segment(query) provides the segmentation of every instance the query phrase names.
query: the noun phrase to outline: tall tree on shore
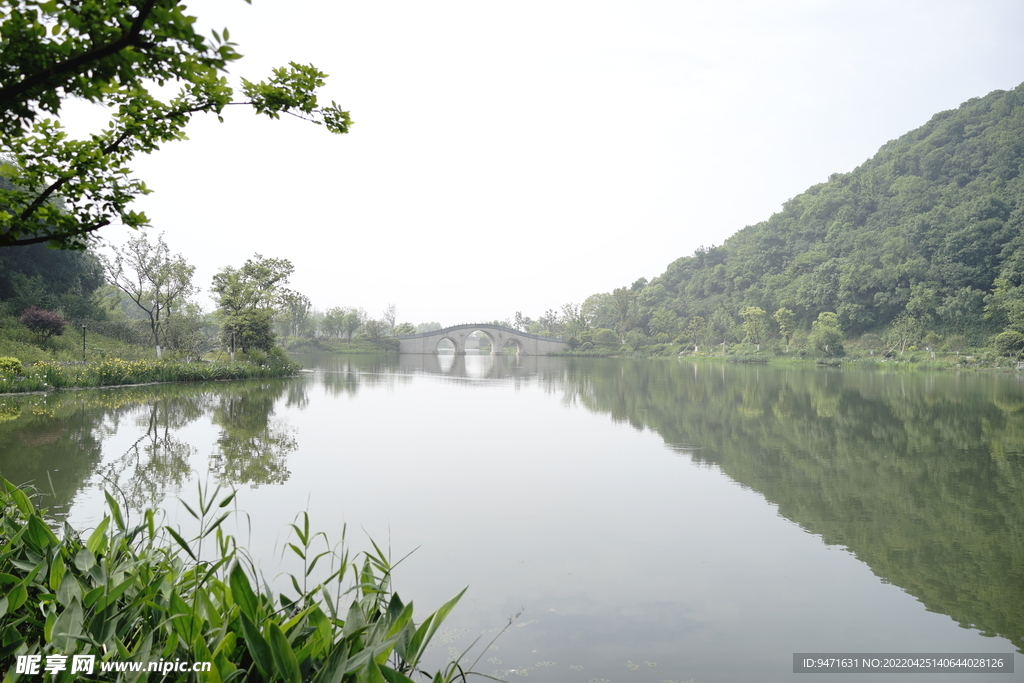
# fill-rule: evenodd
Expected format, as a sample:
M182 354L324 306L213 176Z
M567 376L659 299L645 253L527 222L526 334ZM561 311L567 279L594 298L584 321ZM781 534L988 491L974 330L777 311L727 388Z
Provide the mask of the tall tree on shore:
M367 315L361 308L351 308L346 311L341 323L341 328L345 335L348 342L351 343L353 336L356 332L367 320Z
M288 280L295 268L288 259L266 258L257 253L240 268L225 267L213 277L211 290L214 295L222 321L222 339L232 350L239 345L245 352L252 348L268 350L274 341L271 322L278 292Z
M620 339L624 339L627 332L632 329L635 323L635 291L624 288L615 288L612 293L612 301L616 316L615 331L619 333Z
M743 320L743 327L747 340L755 344L760 351L760 345L768 334L768 315L761 307L748 306L741 311L741 316Z
M176 308L180 308L195 291L192 280L196 268L187 263L181 254L172 254L161 233L152 244L143 232L128 241L123 248L111 247L112 257L103 256L101 259L108 282L124 292L148 317L152 339L158 359L162 354L163 327Z
M699 351L700 343L707 333L707 323L702 316L694 316L688 321L683 333L687 340L692 342L694 354Z
M381 322L386 326L388 333L395 327L397 320L397 308L395 303L389 303L382 313Z
M795 316L793 312L786 308L780 308L771 316L779 328L779 333L783 338L786 344L786 351L789 352L789 348L790 340L794 331L795 321Z

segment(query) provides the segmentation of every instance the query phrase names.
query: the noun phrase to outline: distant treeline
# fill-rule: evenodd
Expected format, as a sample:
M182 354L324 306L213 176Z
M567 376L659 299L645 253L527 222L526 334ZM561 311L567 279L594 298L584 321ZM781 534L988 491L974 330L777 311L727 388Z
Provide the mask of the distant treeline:
M566 304L533 320L523 315L497 322L536 333L560 335L585 345L596 331L610 331L633 350L648 344L681 345L697 350L708 344L776 342L815 351L815 355L841 355L843 343L866 338L865 347L903 350L913 345L962 347L995 345L999 352L1009 356L1024 351L1024 86L970 100L957 109L936 114L926 125L882 146L875 156L849 173L835 175L785 203L783 210L762 222L742 229L719 246L702 248L671 263L662 275L590 297L580 305ZM336 308L318 314L307 297L280 286L291 272L290 262L257 256L240 269L226 268L215 278L222 344L267 345L274 326L279 336L350 339L361 333L370 341L419 330L409 323L398 324L393 304L376 320L358 308ZM58 252L36 248L0 249L0 304L13 314L30 305L60 309L73 317L105 317L96 293L104 291L104 262L108 282L116 285L117 273L110 262L87 253ZM160 321L148 314L152 343L162 344ZM185 309L168 305L163 313L172 319ZM268 279L260 269L269 264L278 272ZM121 310L131 316L135 306L129 301ZM252 291L262 294L251 303L245 294Z

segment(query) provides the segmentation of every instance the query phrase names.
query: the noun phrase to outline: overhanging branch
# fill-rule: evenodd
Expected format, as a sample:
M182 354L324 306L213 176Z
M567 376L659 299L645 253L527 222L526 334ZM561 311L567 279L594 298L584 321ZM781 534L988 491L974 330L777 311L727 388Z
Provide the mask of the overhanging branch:
M152 12L158 0L145 0L139 7L139 13L129 29L118 39L45 68L30 75L18 82L0 89L0 109L10 109L13 102L35 89L51 81L56 80L61 82L69 76L77 75L85 71L89 65L118 53L128 47L141 45L140 36L146 20Z

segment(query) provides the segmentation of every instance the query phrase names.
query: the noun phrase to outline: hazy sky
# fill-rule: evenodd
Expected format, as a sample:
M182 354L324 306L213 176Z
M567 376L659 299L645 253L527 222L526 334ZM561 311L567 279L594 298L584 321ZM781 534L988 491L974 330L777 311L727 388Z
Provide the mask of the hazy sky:
M330 75L324 96L350 110L355 123L349 135L337 136L297 120L266 121L237 106L221 125L212 117L194 121L189 139L136 162L136 171L155 192L139 204L170 245L196 265L200 287L222 266L238 266L255 253L290 259L297 267L291 286L309 296L316 307L361 306L376 317L389 302L397 305L399 321L453 324L529 315L661 273L668 263L769 217L782 203L835 172L851 171L887 142L966 100L1024 82L1024 5L1017 0L697 1L419 1L199 0L189 6L205 27L228 28L244 57L231 74L255 79L290 61L315 64ZM102 234L113 243L125 240L129 230L109 227Z

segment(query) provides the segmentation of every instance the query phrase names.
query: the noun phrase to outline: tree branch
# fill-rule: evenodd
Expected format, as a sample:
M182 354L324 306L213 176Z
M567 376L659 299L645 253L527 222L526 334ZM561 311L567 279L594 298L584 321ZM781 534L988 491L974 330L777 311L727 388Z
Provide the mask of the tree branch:
M12 239L0 234L0 247L25 246L46 242L53 240L55 236L49 235ZM104 218L95 225L83 228L75 232L73 236L84 236L105 226L110 224L110 219Z
M130 46L140 46L139 38L144 24L153 10L158 0L144 0L140 7L138 15L126 33L116 40L75 56L30 75L18 82L0 89L0 109L10 109L12 103L18 98L52 80L62 80L68 76L79 74L87 69L89 65L113 55Z
M52 183L37 196L22 212L19 217L22 220L26 220L54 194L71 180L80 176L79 172L70 172ZM136 133L127 129L115 140L103 147L102 154L108 155L117 150L130 138ZM169 112L165 118L172 118L202 111L207 111L217 104L213 102L208 102L199 106ZM1 243L0 246L8 246Z

